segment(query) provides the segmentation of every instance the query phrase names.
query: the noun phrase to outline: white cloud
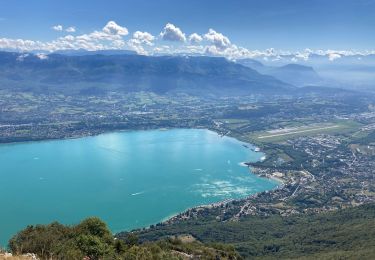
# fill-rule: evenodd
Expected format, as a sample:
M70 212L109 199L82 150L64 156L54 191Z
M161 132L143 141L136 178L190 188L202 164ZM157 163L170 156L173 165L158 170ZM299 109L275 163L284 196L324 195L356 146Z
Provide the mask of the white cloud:
M143 43L147 45L152 46L155 38L153 35L147 32L136 31L133 35L133 39L140 44Z
M126 42L123 40L115 40L111 42L111 44L114 50L115 49L122 49L126 46Z
M16 60L21 62L25 61L23 60L29 56L29 54L28 53L24 53L20 55L19 55Z
M163 40L170 41L175 41L184 42L186 41L186 37L184 33L181 30L181 29L170 23L167 23L160 35Z
M140 43L138 40L134 39L130 39L127 44L130 48L132 50L136 51L138 54L147 55L148 53Z
M63 26L61 25L56 25L52 27L53 30L58 31L62 31L63 30Z
M17 39L0 38L0 48L3 49L10 49L22 51L39 50L37 49L42 50L46 49L46 45L44 43L37 41L18 39Z
M152 50L157 53L164 51L163 50L163 48L159 47L156 47Z
M189 36L189 40L192 44L196 44L200 43L203 39L202 36L198 35L200 34L194 33Z
M131 49L136 51L140 54L150 55L167 54L176 54L207 55L223 56L229 59L252 58L268 59L269 61L280 60L291 61L296 62L301 61L306 61L314 55L319 55L333 61L341 57L357 55L361 56L371 55L375 54L374 50L361 51L347 50L313 50L307 49L300 51L288 51L276 50L272 48L264 50L252 50L238 46L232 43L227 36L210 28L207 33L203 35L192 33L187 37L181 30L181 29L170 23L166 24L158 38L148 32L138 31L133 32L131 39L124 39L129 33L127 28L119 25L113 21L110 21L101 29L78 35L73 35L69 34L51 41L36 41L24 39L20 39L0 38L0 49L27 52L36 50L46 52L52 52L57 50L74 49L99 50L102 49ZM66 28L62 25L56 25L51 28L58 31L63 31L74 33L76 27L68 27ZM18 60L22 60L27 56L20 56ZM167 40L163 43L161 40Z
M201 45L188 45L190 46L186 46L187 51L185 52L195 54L199 54L203 53L205 47Z
M216 48L221 49L225 49L231 46L231 42L230 42L229 38L220 33L219 33L212 29L209 29L208 33L205 34L204 37L207 40L213 43Z
M75 27L69 27L64 31L72 33L76 32L76 31Z
M42 60L44 60L48 59L48 55L47 55L43 53L39 53L35 55L37 57Z
M101 41L111 41L113 42L121 40L124 35L125 37L129 33L127 28L119 25L113 21L109 21L103 28L101 31L94 31L88 34L85 34L77 36L76 39L82 42L90 43L95 42L97 43ZM114 44L117 45L119 44Z
M100 31L94 31L90 33L76 36L71 35L67 35L63 37L60 37L52 41L45 42L17 39L0 38L0 49L23 51L41 50L51 52L58 50L71 49L84 49L88 50L111 49L118 49L126 47L126 43L122 39L123 35L127 34L127 29L118 25L113 22L108 22L106 26ZM63 26L55 28L63 30Z
M329 53L328 55L328 59L331 61L333 61L337 59L341 58L341 55L336 53Z
M301 59L305 61L307 61L309 59L310 53L308 52L302 52L304 53L297 52L294 58L295 60L296 58L295 62L299 59Z
M149 46L153 46L154 44L155 36L147 32L135 31L137 32L133 33L133 38L131 39L127 42L127 46L132 50L136 51L138 54L147 55L148 55L148 51L146 50L144 45Z
M128 29L119 25L115 22L114 21L110 21L103 27L102 31L110 35L118 35L123 36L128 35Z
M85 34L75 37L78 39L89 41L95 41L108 40L108 41L112 40L116 40L121 39L121 35L114 34L109 34L105 32L101 31L95 31L89 34Z
M69 41L74 41L75 39L75 37L71 35L67 35L58 39L61 39Z

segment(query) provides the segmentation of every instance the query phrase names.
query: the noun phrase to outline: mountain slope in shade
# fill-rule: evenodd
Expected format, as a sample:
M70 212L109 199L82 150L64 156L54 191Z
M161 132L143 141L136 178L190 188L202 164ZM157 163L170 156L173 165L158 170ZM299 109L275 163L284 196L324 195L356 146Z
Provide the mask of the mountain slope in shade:
M351 55L341 55L333 60L329 54L325 55L312 54L306 59L298 59L297 64L305 66L313 67L324 82L318 85L330 86L355 90L362 90L374 92L375 80L374 73L375 75L375 54L371 54L365 55L361 54ZM290 64L291 60L297 58L293 55L281 55L276 59L268 58L260 56L253 60L260 62L266 67L278 67ZM263 73L262 71L255 67L251 66L250 67L257 70L258 72ZM244 64L243 60L239 60L241 64L246 65L246 59Z
M152 91L157 93L180 92L203 95L209 94L222 95L240 95L258 93L266 94L271 93L284 93L295 88L295 87L267 75L263 75L252 69L229 61L223 58L167 56L158 57L134 55L94 55L72 56L53 54L47 56L15 53L0 52L0 88L10 88L41 92L50 91L58 91L73 94L92 94L110 91Z
M253 69L258 71L258 72L262 73L264 72L262 71L267 69L265 65L259 61L258 61L254 59L247 58L245 59L241 59L236 61L237 63Z
M314 85L320 85L324 83L316 71L311 67L298 64L289 64L279 67L267 66L256 60L250 59L243 59L236 62L253 69L263 74L272 76L280 80L299 87Z
M294 85L302 87L303 86L315 85L319 85L323 83L322 79L319 76L315 70L311 67L302 65L294 64L289 64L284 66L275 68L269 70L267 74Z

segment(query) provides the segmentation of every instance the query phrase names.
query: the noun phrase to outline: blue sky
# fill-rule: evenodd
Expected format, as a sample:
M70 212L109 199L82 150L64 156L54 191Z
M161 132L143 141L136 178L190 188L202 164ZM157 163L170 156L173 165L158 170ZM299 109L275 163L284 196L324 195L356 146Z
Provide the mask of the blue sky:
M109 21L113 21L118 25L127 29L129 34L121 34L122 40L129 40L136 31L147 32L154 36L152 47L169 45L175 48L177 43L173 41L162 42L158 39L160 34L167 23L171 23L186 35L185 51L189 35L196 33L207 40L204 36L210 28L223 36L227 37L231 44L251 50L264 50L270 48L289 51L300 51L305 49L338 50L355 50L359 51L375 49L375 0L218 0L93 0L81 1L66 0L62 1L52 0L0 0L0 39L19 39L46 42L50 42L66 35L82 35L101 30ZM50 28L57 25L62 25L63 31L57 31ZM69 27L74 27L76 31L70 34L64 30ZM151 45L147 44L143 49L151 50ZM127 43L120 48L129 48Z

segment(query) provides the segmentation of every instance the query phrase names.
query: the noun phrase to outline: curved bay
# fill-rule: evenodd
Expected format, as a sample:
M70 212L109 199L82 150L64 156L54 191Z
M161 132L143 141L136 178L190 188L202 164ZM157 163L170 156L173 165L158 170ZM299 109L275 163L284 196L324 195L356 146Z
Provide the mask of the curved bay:
M242 143L232 138L219 136L215 133L207 130L189 129L175 129L166 131L158 130L109 133L97 136L66 140L35 142L19 144L0 145L0 176L1 180L0 201L2 208L0 227L0 244L4 246L12 235L29 224L48 223L56 220L65 224L76 223L87 216L98 216L108 223L113 232L121 231L145 226L159 222L167 217L194 206L216 202L224 199L242 197L258 192L274 188L278 183L249 174L248 168L239 165L240 161L257 161L263 155L244 147Z

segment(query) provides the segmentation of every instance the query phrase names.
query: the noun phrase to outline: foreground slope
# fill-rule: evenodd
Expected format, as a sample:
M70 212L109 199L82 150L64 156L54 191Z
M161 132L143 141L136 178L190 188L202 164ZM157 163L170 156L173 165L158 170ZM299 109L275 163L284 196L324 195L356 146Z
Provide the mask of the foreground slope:
M237 222L219 222L210 217L209 212L205 218L185 221L171 225L158 225L149 229L130 233L120 233L114 238L104 223L96 218L89 218L74 226L65 226L58 223L47 225L30 226L21 231L10 240L10 249L14 255L29 253L35 253L42 259L81 259L85 256L95 259L239 259L243 258L248 259L373 259L375 252L375 203L322 214L306 215L297 215L286 217L275 215L268 217L246 217Z
M122 238L124 240L116 240L112 235L104 222L96 218L90 218L83 220L80 224L73 226L65 226L56 222L48 225L43 225L29 226L14 236L9 242L9 247L12 253L15 257L9 259L29 259L30 252L36 254L39 259L89 259L93 260L100 259L161 259L229 259L233 260L241 258L232 246L228 246L223 244L214 244L206 245L202 243L186 237L184 239L174 238L169 238L155 242L139 244L138 239L135 235L130 234ZM9 254L0 251L0 260L4 256Z
M322 214L306 215L296 215L288 217L283 217L276 215L269 217L252 216L241 219L237 222L219 222L211 218L209 212L205 218L186 221L170 225L159 225L150 229L137 232L142 241L153 241L173 235L189 234L204 243L217 242L233 245L243 257L254 259L289 259L293 258L306 259L372 259L375 255L375 203L361 206ZM117 236L121 238L127 233L122 233Z

